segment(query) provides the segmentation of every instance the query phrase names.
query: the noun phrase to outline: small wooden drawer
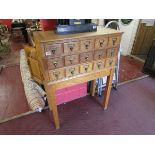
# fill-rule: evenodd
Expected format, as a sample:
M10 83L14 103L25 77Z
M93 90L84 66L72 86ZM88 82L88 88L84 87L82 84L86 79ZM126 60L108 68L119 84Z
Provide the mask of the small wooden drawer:
M98 50L107 48L108 42L108 37L103 37L105 36L98 38L95 40L95 50Z
M65 66L75 65L79 63L79 55L67 55L69 56L65 56Z
M64 78L65 76L64 68L60 68L62 69L58 69L49 71L49 78L52 82L53 81L59 80Z
M105 60L103 59L104 60L99 60L94 62L94 71L98 71L104 69L105 67Z
M67 67L66 70L66 77L71 77L79 74L79 66L69 66L71 67Z
M117 56L118 48L111 48L107 50L107 58L116 57Z
M79 51L79 42L77 41L73 42L70 42L64 43L64 53L67 54L74 54Z
M44 56L47 57L54 57L61 56L63 53L62 45L57 43L46 43L44 46Z
M106 57L106 50L98 50L100 51L95 51L94 54L94 60L96 60L105 59Z
M108 47L114 47L119 46L121 38L122 37L117 35L115 36L110 36L109 38Z
M62 57L60 57L58 58L44 59L45 62L47 66L47 69L55 69L63 67L64 65L63 61L64 61Z
M80 56L80 62L83 63L89 62L93 60L93 52L84 52L86 53L81 53Z
M116 58L112 58L110 59L111 58L107 59L106 58L105 67L112 67L116 65Z
M91 72L92 71L92 67L93 67L92 63L85 63L84 65L83 63L80 67L80 72L81 74Z
M85 40L81 40L80 45L80 52L82 52L93 51L94 49L94 40L92 39L87 39Z

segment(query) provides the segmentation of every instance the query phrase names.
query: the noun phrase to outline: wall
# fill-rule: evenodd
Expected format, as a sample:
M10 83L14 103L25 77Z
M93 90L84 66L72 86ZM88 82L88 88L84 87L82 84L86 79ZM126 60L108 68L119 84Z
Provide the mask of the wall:
M54 30L54 29L56 25L56 19L40 19L40 23L43 31L45 31Z
M11 29L11 27L12 19L0 19L0 23L2 23L2 25L7 25L10 31Z
M134 19L130 24L126 26L121 23L121 21L119 21L120 30L124 32L123 37L122 35L121 47L122 51L121 52L122 55L130 55L131 53L131 52L133 45L137 30L139 23L140 20L138 19Z

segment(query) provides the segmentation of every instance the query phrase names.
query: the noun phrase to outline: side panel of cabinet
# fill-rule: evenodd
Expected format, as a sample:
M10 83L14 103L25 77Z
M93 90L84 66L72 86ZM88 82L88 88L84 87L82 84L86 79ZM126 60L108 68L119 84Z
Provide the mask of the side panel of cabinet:
M36 60L29 57L28 58L28 62L32 77L35 78L40 84L40 80L41 82L43 78L39 67L39 62Z

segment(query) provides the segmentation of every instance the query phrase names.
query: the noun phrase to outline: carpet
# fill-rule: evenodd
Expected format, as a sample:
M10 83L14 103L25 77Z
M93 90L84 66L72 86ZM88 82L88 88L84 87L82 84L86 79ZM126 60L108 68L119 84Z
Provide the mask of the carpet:
M54 128L52 116L50 111L46 110L42 113L35 113L4 123L0 124L0 134L11 135L9 134L18 135L52 135L111 135L148 134L155 134L155 80L149 77L147 78L119 86L117 91L113 90L111 94L108 110L104 111L98 103L101 101L101 98L96 97L94 98L89 96L75 100L66 104L58 106L61 127L58 131Z
M120 61L119 77L119 83L126 82L124 81L129 81L137 78L146 76L147 75L143 73L142 70L144 63L135 59L131 58L133 57L127 56L121 56Z

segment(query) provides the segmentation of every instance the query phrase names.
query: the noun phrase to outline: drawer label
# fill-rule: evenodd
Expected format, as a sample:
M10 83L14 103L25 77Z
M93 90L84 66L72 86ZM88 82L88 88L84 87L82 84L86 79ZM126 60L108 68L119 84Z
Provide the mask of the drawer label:
M45 52L46 57L47 56L50 56L51 55L51 51L47 51L49 52Z

